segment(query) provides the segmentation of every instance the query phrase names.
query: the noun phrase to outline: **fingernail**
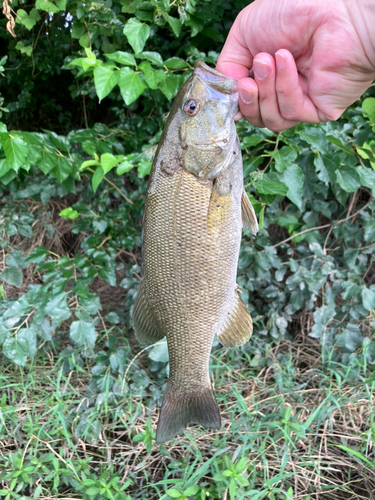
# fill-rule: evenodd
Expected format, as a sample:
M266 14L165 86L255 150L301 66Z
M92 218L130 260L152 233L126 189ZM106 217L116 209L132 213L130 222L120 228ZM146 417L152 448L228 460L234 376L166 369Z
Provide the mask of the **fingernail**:
M282 70L285 66L286 62L286 60L284 56L282 54L276 53L275 56L276 62L276 66L278 71Z
M254 61L254 69L255 75L257 78L257 79L261 80L267 77L268 73L268 68L267 64L262 62L263 61L255 60Z
M249 104L253 102L254 97L253 92L249 91L247 88L238 86L238 91L240 96L242 100L245 104Z

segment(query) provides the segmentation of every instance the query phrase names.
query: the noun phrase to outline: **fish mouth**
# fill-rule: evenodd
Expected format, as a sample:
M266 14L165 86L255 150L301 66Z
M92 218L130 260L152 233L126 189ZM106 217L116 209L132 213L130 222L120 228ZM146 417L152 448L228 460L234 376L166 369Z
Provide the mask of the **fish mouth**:
M194 74L198 76L203 82L213 89L223 94L232 95L237 93L237 84L235 80L220 73L214 69L210 67L201 61L196 61L194 67Z

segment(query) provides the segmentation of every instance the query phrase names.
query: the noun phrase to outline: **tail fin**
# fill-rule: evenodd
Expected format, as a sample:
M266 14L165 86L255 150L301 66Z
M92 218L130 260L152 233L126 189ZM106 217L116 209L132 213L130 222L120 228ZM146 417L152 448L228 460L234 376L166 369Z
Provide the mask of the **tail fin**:
M171 387L168 383L160 412L156 435L156 443L159 444L170 440L185 429L191 423L199 424L208 429L219 429L221 425L221 420L219 410L211 387L205 387L200 390L190 394L186 394Z

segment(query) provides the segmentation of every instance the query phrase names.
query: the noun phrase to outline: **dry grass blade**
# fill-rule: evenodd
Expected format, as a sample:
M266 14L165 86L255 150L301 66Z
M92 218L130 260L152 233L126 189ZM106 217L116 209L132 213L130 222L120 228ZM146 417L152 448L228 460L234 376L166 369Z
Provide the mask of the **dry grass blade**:
M15 39L16 35L14 31L15 23L15 22L11 12L12 12L12 10L9 5L8 0L4 0L3 0L3 13L8 20L6 27L7 30ZM12 4L12 0L9 0L11 2Z

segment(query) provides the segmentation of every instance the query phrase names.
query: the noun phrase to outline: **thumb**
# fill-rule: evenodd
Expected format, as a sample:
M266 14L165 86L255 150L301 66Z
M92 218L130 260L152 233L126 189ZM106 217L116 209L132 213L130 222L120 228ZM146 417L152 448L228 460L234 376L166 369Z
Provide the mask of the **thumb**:
M246 44L241 34L239 18L238 17L231 29L220 55L216 66L216 70L229 77L236 79L241 79L249 76L249 72L252 67L254 58Z

